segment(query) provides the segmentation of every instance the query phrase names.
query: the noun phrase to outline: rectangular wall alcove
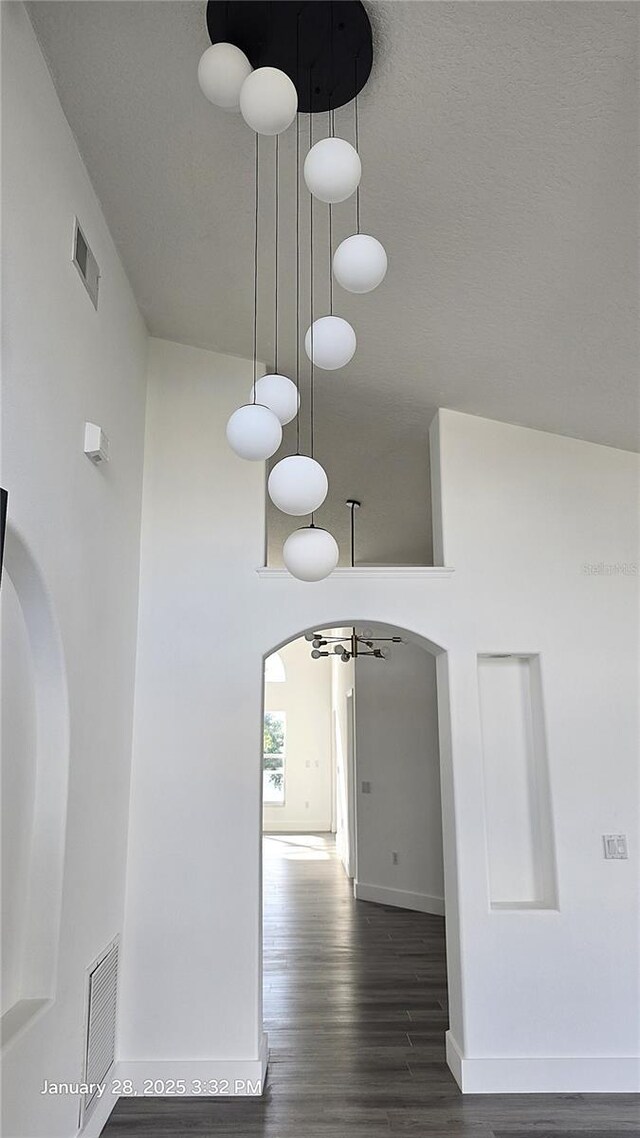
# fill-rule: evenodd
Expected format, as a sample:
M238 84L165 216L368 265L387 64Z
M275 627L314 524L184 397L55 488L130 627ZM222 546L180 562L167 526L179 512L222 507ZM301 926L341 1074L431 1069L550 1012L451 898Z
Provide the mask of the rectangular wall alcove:
M539 657L535 655L484 654L478 656L477 667L481 725L490 905L492 909L557 909L557 893L554 842Z

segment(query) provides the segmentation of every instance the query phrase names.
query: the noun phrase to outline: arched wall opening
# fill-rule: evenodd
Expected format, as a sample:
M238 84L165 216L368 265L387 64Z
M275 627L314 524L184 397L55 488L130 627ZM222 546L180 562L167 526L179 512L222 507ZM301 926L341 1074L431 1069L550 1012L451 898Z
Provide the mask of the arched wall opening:
M6 931L12 942L4 945L8 958L3 964L3 984L7 983L3 1017L3 1043L9 1042L55 995L63 880L69 756L69 714L66 670L62 643L52 599L33 553L11 522L6 531L4 577L2 584L2 679L3 693L2 750L3 819L12 813L11 825L3 828L3 877L5 903L12 908L12 922ZM4 975L4 965L12 974Z
M452 771L448 664L447 647L412 629L391 620L381 620L365 615L324 619L298 629L279 639L263 654L263 675L267 658L311 632L358 627L374 626L377 635L393 635L399 633L407 641L433 657L435 661L437 696L438 743L440 767L440 789L444 875L444 907L446 918L447 981L449 998L449 1029L454 1038L463 1038L463 1015L457 881L454 795ZM263 968L262 848L260 858L260 982ZM355 875L355 863L351 872L348 867L348 850L345 868L350 876ZM264 719L264 682L262 713Z

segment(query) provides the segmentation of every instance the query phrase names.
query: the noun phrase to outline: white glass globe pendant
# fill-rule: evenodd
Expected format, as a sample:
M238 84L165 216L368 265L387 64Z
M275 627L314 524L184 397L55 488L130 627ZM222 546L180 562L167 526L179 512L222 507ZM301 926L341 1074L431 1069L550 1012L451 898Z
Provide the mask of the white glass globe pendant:
M328 531L313 526L295 530L286 540L283 547L283 558L286 568L293 577L306 582L314 582L327 578L337 566L339 555L339 548L334 538Z
M299 409L299 393L295 384L286 376L276 373L272 373L260 377L252 388L250 398L267 407L276 415L282 425L286 425L294 419Z
M268 481L268 494L275 506L284 513L295 516L311 514L321 506L325 499L328 491L328 480L325 470L315 459L302 455L291 455L280 460L272 469Z
M261 67L252 72L243 83L240 93L240 109L243 117L249 126L259 134L272 136L280 133L288 128L295 118L298 106L298 98L295 85L286 73L274 67Z
M224 109L235 111L239 110L240 91L246 79L252 72L252 66L244 53L237 47L230 43L219 42L212 45L201 56L198 67L198 82L203 93L210 102Z
M359 184L362 170L359 155L352 145L344 139L331 137L321 140L311 147L304 162L304 178L309 191L322 202L333 204L344 201L353 194Z
M227 439L232 450L241 458L252 461L264 460L270 457L277 451L282 439L282 427L276 415L267 407L256 403L242 406L233 413L228 421L226 431Z
M318 318L306 332L304 345L307 356L318 367L325 370L336 370L346 365L352 358L356 349L356 335L351 325L341 317L331 315Z
M377 239L367 234L354 234L341 242L333 255L333 271L336 281L347 291L360 294L367 293L376 288L385 277L388 263L385 249Z

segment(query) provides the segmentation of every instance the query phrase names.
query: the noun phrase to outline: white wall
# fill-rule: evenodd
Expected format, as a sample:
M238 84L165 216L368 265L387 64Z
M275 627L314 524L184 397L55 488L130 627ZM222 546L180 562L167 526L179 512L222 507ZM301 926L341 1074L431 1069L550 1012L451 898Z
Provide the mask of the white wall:
M233 456L223 439L226 416L245 397L249 363L157 341L151 353L146 450L139 654L122 1024L122 1057L164 1075L182 1061L212 1073L241 1062L258 1065L261 1045L260 848L262 657L310 628L384 622L408 630L438 652L437 666L451 1031L450 1062L468 1090L623 1090L636 1085L637 1002L637 947L635 862L603 862L600 833L623 830L637 843L635 686L637 674L636 579L583 574L585 561L637 561L637 458L622 452L444 411L437 417L434 486L441 495L445 557L455 571L343 571L316 585L305 585L277 572L257 574L264 552L264 471ZM504 651L540 653L559 886L559 910L504 912L489 909L477 654Z
M329 660L312 660L310 643L301 638L282 648L280 654L286 673L286 683L265 683L265 711L284 711L286 715L285 798L284 805L264 804L263 824L265 832L321 832L331 830L332 784L331 714L331 672Z
M21 802L16 786L16 810L30 842L30 903L54 880L53 898L48 888L40 900L52 919L24 951L21 981L13 980L13 995L53 1001L10 1042L4 1055L4 1130L11 1138L71 1136L77 1132L78 1102L73 1096L41 1096L42 1081L81 1079L85 968L122 928L131 747L145 395L147 334L22 4L2 5L3 95L3 317L4 321L2 479L10 494L6 566L22 607L33 657L38 724L36 755L38 786L43 789L55 768L54 796ZM96 313L71 260L73 221L76 212L101 266L100 303ZM32 748L31 730L10 706L3 737L3 759L11 769ZM82 453L84 420L99 422L112 440L112 463L96 469ZM11 700L18 678L5 657L3 702ZM60 648L63 675L45 663L56 659ZM36 903L32 918L35 930L42 915ZM64 725L55 737L47 730L50 723ZM23 639L21 670L28 670Z
M415 643L392 645L389 660L358 658L356 665L357 839L358 843L356 897L440 914L444 913L444 894L436 668L434 658ZM397 633L373 628L374 635L388 636ZM370 793L363 793L362 781L370 783ZM398 864L393 864L393 851L398 855Z
M502 1068L515 1083L547 1079L548 1088L619 1089L637 1084L638 1020L638 832L638 455L445 411L438 416L444 557L456 567L456 619L469 646L460 662L460 682L467 689L468 711L453 724L453 749L467 755L464 786L458 781L460 811L469 800L458 846L461 899L465 995L468 1002L464 1052L483 1061L468 1064L467 1087L497 1077L489 1056L538 1056L539 1062ZM556 844L559 909L534 912L489 911L486 818L484 813L476 653L538 653L548 758L551 814ZM629 834L631 860L610 863L603 859L602 834L614 831Z
M335 805L336 849L348 876L354 879L356 871L355 796L355 766L351 773L349 761L350 732L353 737L351 744L355 751L355 664L352 658L346 663L334 656L331 662L331 691L333 759L335 775ZM345 627L334 630L336 636L348 636L351 630ZM350 711L347 699L351 692L354 700Z
M264 465L239 460L226 445L225 424L232 411L245 400L252 373L250 362L154 339L150 340L141 558L139 631L121 1035L121 1053L124 1061L161 1061L258 1060L262 1043L259 947L262 744L263 653L278 646L275 640L256 650L255 568L264 558Z

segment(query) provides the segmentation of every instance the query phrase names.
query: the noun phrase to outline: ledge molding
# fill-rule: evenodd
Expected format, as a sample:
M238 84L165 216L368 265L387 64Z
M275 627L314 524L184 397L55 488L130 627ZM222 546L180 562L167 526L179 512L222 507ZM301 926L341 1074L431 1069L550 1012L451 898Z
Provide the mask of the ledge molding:
M381 580L416 579L428 580L449 579L454 574L454 569L449 567L435 566L357 566L353 567L336 568L327 580L339 579L346 580L369 578ZM295 580L285 568L267 567L260 567L255 571L261 579L282 579Z

